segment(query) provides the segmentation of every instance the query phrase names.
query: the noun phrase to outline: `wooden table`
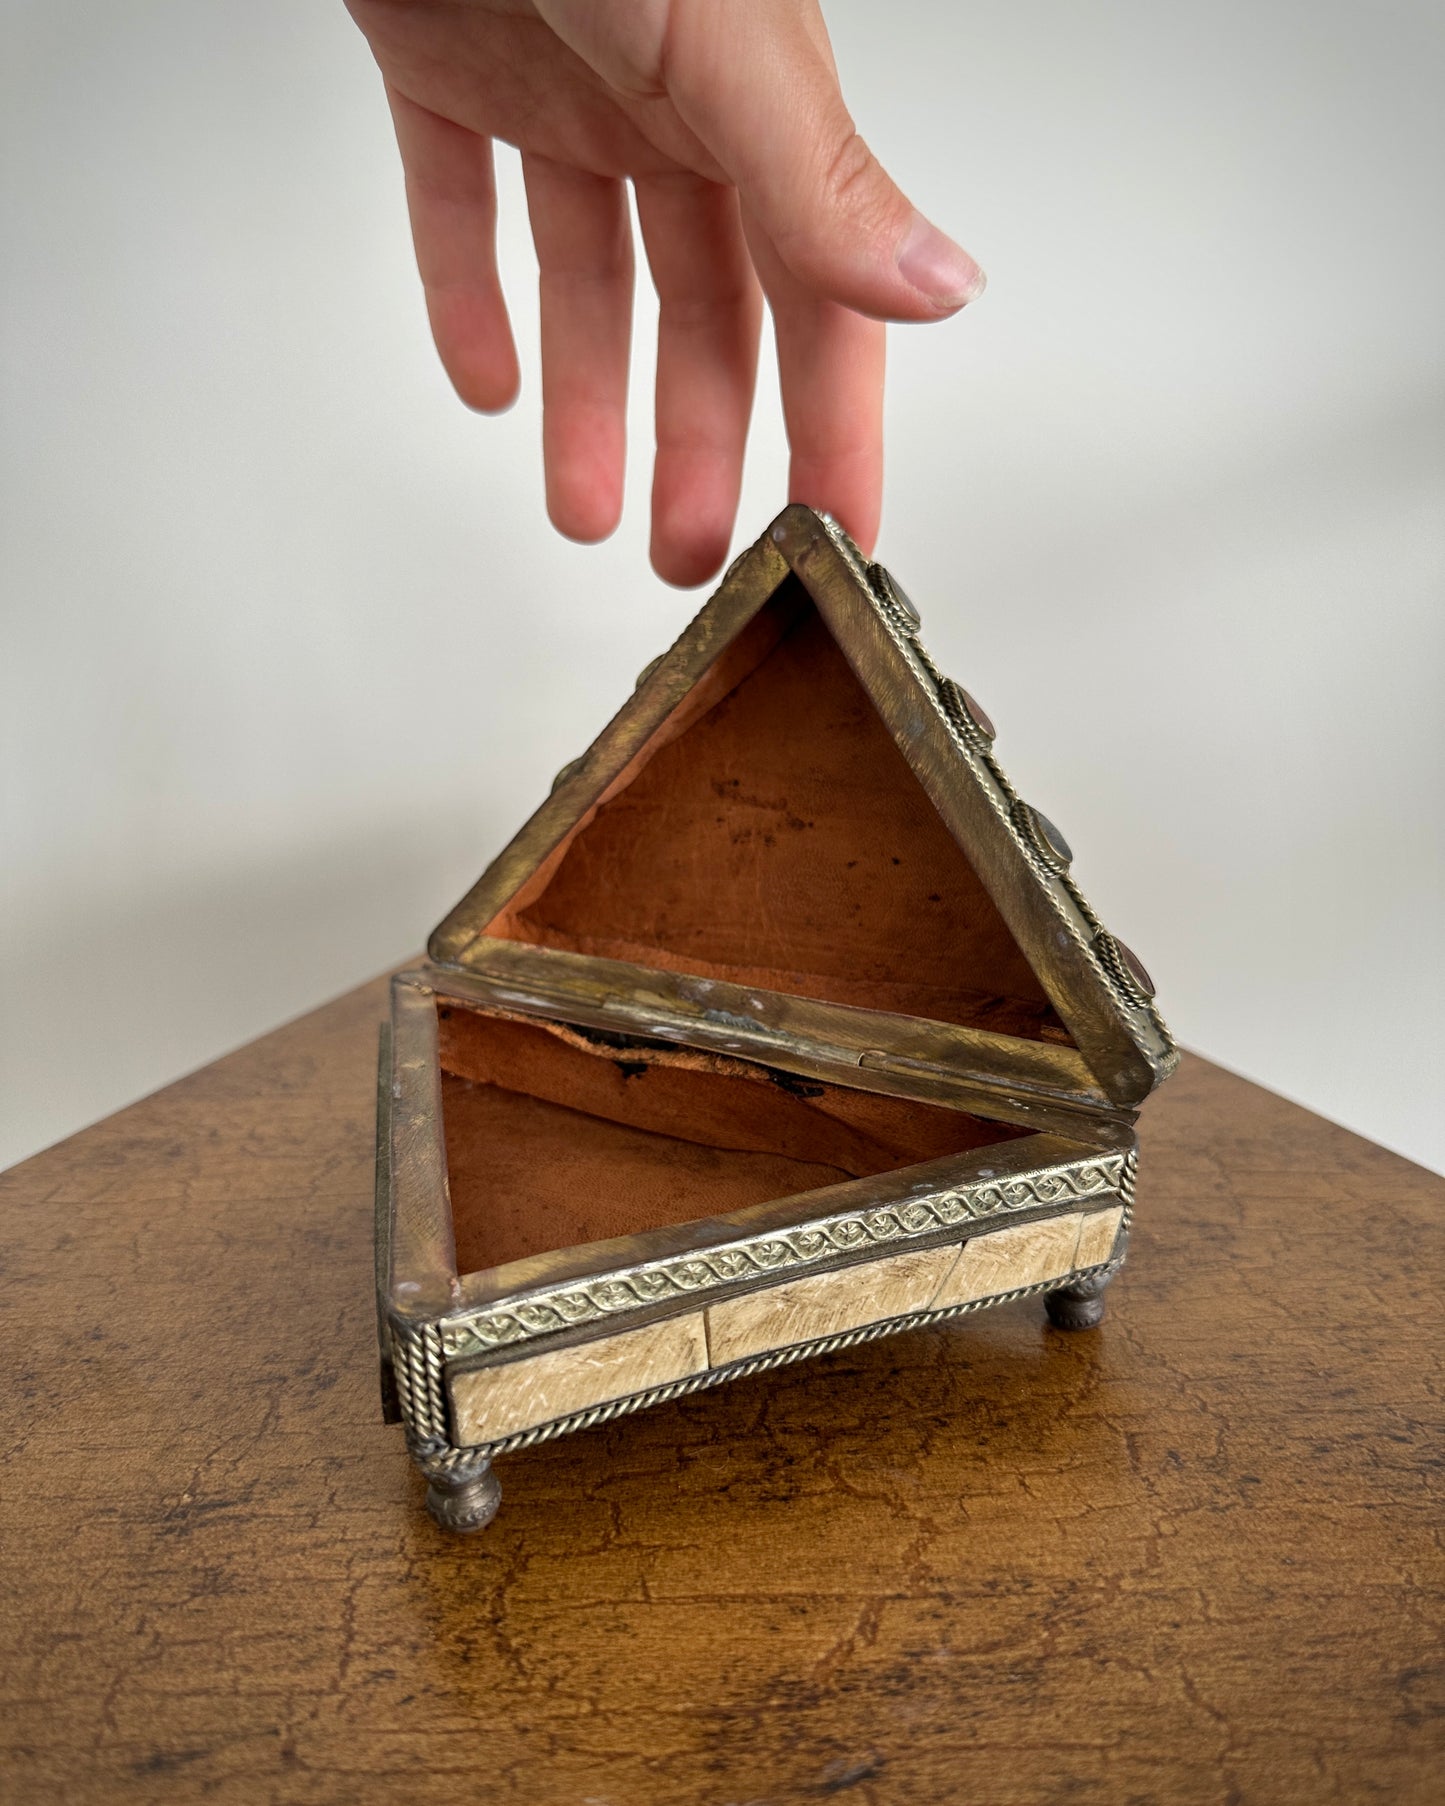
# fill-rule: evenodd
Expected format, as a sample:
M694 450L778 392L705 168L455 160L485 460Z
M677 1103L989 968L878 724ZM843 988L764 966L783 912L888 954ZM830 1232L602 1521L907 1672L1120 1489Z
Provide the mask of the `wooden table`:
M470 1541L434 1529L397 1432L378 1421L370 1263L373 1059L382 990L373 985L259 1042L17 1168L3 1182L5 1391L0 1632L0 1792L7 1801L363 1802L446 1797L478 1803L873 1803L1420 1801L1442 1798L1441 1580L1430 1442L1440 1420L1443 1181L1195 1058L1147 1111L1137 1235L1103 1329L1072 1337L1047 1329L1036 1301L757 1377L503 1460L501 1518Z

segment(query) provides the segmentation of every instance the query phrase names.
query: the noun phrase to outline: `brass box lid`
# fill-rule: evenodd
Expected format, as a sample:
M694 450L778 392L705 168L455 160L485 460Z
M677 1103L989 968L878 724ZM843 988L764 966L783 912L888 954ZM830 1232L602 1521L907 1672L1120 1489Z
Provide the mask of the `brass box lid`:
M1099 922L1071 876L1069 848L1049 821L1017 796L994 755L992 724L964 690L939 672L920 643L918 616L901 589L828 518L794 504L737 561L678 642L645 672L632 696L430 939L430 956L500 1005L555 1012L596 1028L669 1039L871 1089L938 1099L1041 1126L1089 1116L1127 1119L1178 1059L1141 965Z

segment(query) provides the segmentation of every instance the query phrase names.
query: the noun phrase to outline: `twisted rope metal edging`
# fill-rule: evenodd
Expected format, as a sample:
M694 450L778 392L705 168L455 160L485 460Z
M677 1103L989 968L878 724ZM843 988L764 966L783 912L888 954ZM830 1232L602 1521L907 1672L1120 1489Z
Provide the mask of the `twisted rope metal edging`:
M398 1394L412 1450L419 1459L441 1453L449 1447L443 1391L444 1358L439 1331L428 1323L405 1335L392 1334L393 1364Z
M1123 1207L1120 1233L1127 1238L1132 1220L1140 1150L1136 1146L1127 1153L1121 1174L1118 1194Z
M721 1383L935 1322L940 1322L989 1306L1056 1289L1081 1278L1110 1277L1122 1263L1126 1235L1131 1218L1137 1155L1136 1149L1123 1157L1114 1194L1123 1206L1119 1252L1111 1261L1079 1272L1066 1281L1058 1278L936 1311L918 1312L781 1350L776 1350L618 1400L605 1403L491 1443L459 1447L451 1443L445 1395L446 1350L440 1327L429 1323L392 1331L393 1365L411 1454L423 1471L433 1476L483 1464L490 1457L603 1423L616 1417ZM1076 1182L1073 1173L1058 1175L1072 1188ZM1104 1156L1097 1163L1107 1167L1116 1156Z

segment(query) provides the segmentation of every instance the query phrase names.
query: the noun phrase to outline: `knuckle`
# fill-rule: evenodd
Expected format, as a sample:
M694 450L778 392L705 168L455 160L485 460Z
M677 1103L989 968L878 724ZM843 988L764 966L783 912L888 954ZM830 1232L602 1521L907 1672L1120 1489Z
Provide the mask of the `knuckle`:
M799 207L782 231L773 234L776 249L793 274L809 285L828 290L841 258L857 257L860 247L873 244L895 233L898 194L861 135L850 129L823 161L808 196L812 204Z
M833 153L825 169L822 186L824 195L834 206L851 211L874 205L874 192L880 168L877 160L860 134L855 130L849 132Z

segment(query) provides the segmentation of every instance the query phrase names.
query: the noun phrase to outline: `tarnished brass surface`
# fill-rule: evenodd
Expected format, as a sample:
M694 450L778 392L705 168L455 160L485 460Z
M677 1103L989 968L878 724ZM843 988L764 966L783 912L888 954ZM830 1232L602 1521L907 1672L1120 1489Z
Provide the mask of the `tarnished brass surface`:
M951 1237L961 1225L1048 1215L1125 1192L1135 1141L1132 1131L1115 1127L1111 1145L1042 1132L937 1160L702 1219L537 1255L480 1273L457 1275L450 1230L435 1205L446 1196L444 1171L435 1190L437 1169L394 1191L394 1254L386 1280L389 1311L398 1318L436 1321L448 1355L478 1354L514 1342L638 1312L655 1315L658 1304L685 1302L704 1290L740 1291L801 1270L840 1264L906 1238L912 1246ZM423 974L402 974L392 982L392 1160L407 1159L404 1138L422 1139L435 1118L415 1113L417 1077L435 1060L434 1000L454 997L461 987L440 975L435 993L426 987ZM623 1303L617 1293L635 1284L637 1292Z
M487 969L481 972L425 971L406 976L445 995L505 1010L667 1040L760 1061L803 1075L887 1093L950 1104L995 1118L1114 1144L1115 1130L1127 1130L1135 1115L1102 1099L1077 1050L972 1028L838 1005L633 965L625 962L491 939L475 944ZM997 1070L1004 1060L1013 1062L1014 1076L1006 1081Z
M729 570L719 590L673 647L644 671L631 698L588 750L561 771L550 796L430 939L430 965L396 979L378 1139L378 1287L385 1389L391 1383L439 1522L475 1529L496 1509L489 1457L769 1366L1038 1291L1070 1325L1098 1321L1102 1288L1124 1257L1133 1198L1136 1106L1173 1068L1177 1056L1138 960L1104 930L1071 877L1072 852L1060 831L1016 795L993 754L994 726L965 690L939 673L918 641L918 612L884 569L868 565L833 522L794 505ZM512 940L487 932L502 910L542 873L573 832L630 783L642 760L709 706L704 678L790 575L799 579L917 779L1026 957L1074 1045L832 1002ZM481 1273L458 1274L447 1182L436 1013L438 998L477 1012L605 1031L620 1046L664 1042L810 1079L944 1106L1030 1132L986 1147L715 1216L528 1257ZM844 1269L901 1258L945 1266L962 1247L958 1272L1000 1273L998 1296L978 1282L879 1322L864 1305L858 1327L661 1377L639 1359L640 1390L572 1410L478 1444L457 1436L450 1399L456 1376L544 1358L537 1385L486 1385L545 1417L545 1374L557 1375L557 1399L575 1399L590 1361L615 1363L653 1342L626 1338L652 1324L663 1338L775 1286L852 1297ZM1002 1251L1070 1239L1074 1267L1022 1283Z

